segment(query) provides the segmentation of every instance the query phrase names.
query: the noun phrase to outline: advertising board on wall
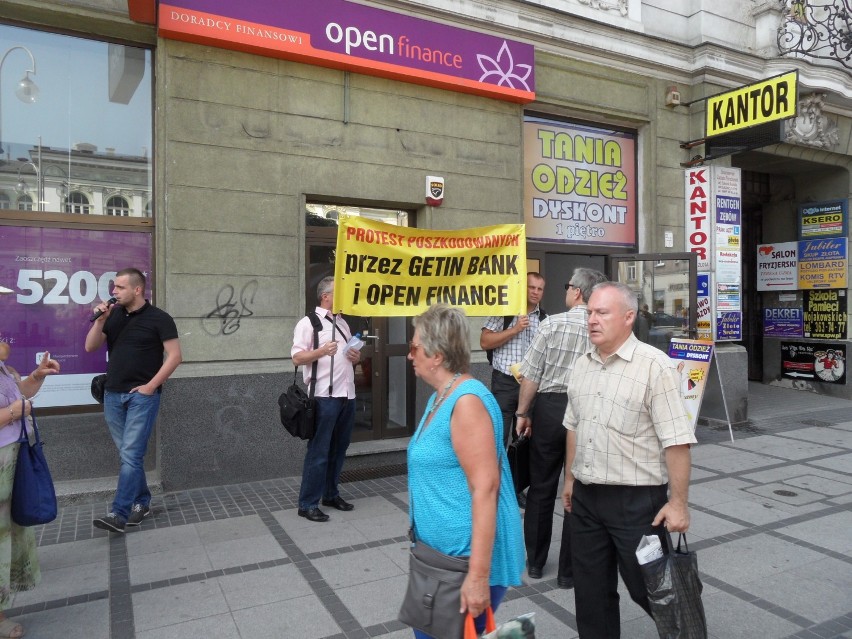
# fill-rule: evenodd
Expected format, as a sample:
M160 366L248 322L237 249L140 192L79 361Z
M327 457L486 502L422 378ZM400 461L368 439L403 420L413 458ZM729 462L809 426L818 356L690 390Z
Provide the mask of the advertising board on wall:
M636 243L637 205L635 134L569 123L530 118L524 124L524 216L528 240L588 245L633 247Z
M91 377L106 371L106 346L93 353L84 352L85 337L91 325L88 320L95 305L110 298L113 279L117 271L131 266L148 273L151 267L151 233L27 227L0 226L0 285L13 290L16 294L0 296L3 323L0 327L0 340L11 345L10 364L24 375L32 371L43 352L48 352L61 366L60 374L47 377L35 400L36 406L45 407L94 404L90 390ZM145 295L150 299L150 288Z
M847 238L826 239L803 240L799 242L798 255L799 289L836 288L847 288Z
M800 204L798 208L799 218L799 239L827 238L836 237L846 237L848 232L848 199L842 199L828 202Z
M836 290L808 290L803 293L804 318L803 323L803 337L825 339L845 339L847 331L847 298L845 289Z
M535 50L533 45L343 0L325 0L321 2L305 2L301 0L253 0L249 2L233 2L229 0L163 0L159 3L158 28L162 37L352 71L521 103L535 100Z
M758 291L785 290L798 289L798 242L780 243L757 245L756 282Z
M846 347L844 343L832 342L816 342L810 343L788 342L781 342L781 366L782 376L789 379L838 384L846 384L845 364L846 358Z
M833 289L843 289L847 287L848 258L847 253L847 238L826 238L780 243L757 245L756 279L758 291L783 290Z
M764 337L803 337L804 328L803 321L803 312L801 308L789 307L775 308L769 307L764 309L763 322L763 333Z

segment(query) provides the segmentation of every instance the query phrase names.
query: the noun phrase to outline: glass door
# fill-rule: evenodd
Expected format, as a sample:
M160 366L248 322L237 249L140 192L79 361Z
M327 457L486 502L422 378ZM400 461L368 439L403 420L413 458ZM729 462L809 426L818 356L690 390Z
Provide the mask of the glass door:
M407 361L408 343L413 333L409 317L367 317L342 314L353 333L360 333L366 344L361 351L361 360L355 369L356 413L353 441L364 441L409 436L414 430L414 398L415 378ZM330 211L325 209L331 205L308 205L308 224L306 228L306 268L305 312L315 309L317 284L325 277L334 275L337 231L336 215L327 215L345 207L334 206ZM387 221L386 216L399 220L397 211L380 211L376 209L366 209L375 217Z
M654 254L609 255L609 276L611 280L627 284L638 296L639 308L634 325L634 333L640 340L650 344L663 351L668 353L669 342L674 337L696 338L697 334L697 259L693 253L658 253Z

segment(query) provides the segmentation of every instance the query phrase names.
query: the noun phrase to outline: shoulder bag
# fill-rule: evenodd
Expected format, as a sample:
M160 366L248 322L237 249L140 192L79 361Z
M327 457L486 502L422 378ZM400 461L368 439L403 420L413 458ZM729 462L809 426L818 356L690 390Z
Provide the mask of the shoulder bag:
M47 464L34 413L31 412L32 423L34 434L34 443L30 444L26 429L26 418L23 414L25 406L22 398L22 407L20 444L14 476L11 498L11 516L13 521L20 526L32 526L45 524L55 520L58 512L57 501L53 481Z
M460 591L469 569L469 558L446 555L436 550L421 540L415 540L412 527L409 533L413 541L409 561L409 580L404 600L398 616L399 621L431 636L443 639L461 639L464 633L465 623L465 615L459 612Z
M103 404L104 400L105 385L107 377L106 373L97 375L92 378L90 390L93 398L100 404ZM116 339L116 344L122 333L132 319L132 317L120 331L118 336Z
M315 415L316 405L314 396L317 371L317 359L312 364L311 383L309 387L309 394L298 385L298 366L294 366L294 381L278 399L279 411L281 423L290 434L304 440L309 440L314 437L316 430ZM310 312L308 316L314 329L314 337L313 344L315 350L319 345L319 331L322 325L315 312Z

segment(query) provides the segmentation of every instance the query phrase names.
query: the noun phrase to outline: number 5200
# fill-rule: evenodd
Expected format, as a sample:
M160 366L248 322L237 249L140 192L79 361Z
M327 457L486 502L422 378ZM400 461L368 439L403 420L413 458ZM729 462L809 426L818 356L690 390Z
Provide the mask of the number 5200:
M21 269L19 273L17 283L18 289L26 292L17 294L17 301L21 304L35 304L41 302L45 304L59 305L68 304L69 300L75 304L90 305L98 296L102 301L110 298L110 285L116 275L115 271L105 272L98 279L93 273L86 271L76 271L69 276L62 270L51 270Z

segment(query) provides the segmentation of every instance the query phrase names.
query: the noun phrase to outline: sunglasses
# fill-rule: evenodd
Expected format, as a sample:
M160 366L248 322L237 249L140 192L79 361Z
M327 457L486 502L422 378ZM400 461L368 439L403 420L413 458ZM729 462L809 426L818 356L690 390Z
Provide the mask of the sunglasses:
M576 288L576 286L571 283L567 283L566 285L565 283L565 289L566 291L570 289L571 288Z
M417 344L412 341L410 342L409 343L409 353L413 358L416 354L418 349L422 348L423 344Z

